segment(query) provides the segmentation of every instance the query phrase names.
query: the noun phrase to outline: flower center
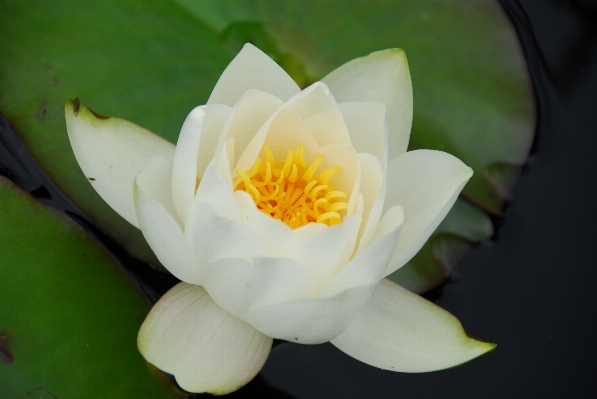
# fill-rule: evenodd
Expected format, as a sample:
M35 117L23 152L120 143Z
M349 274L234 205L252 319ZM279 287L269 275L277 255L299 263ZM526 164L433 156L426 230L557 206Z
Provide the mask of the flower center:
M348 209L348 203L341 200L347 198L347 194L341 191L336 191L329 183L330 178L341 171L340 167L334 166L324 171L314 178L315 173L323 159L323 155L319 155L311 165L306 165L304 159L304 147L299 144L294 151L289 151L285 160L276 164L272 152L265 143L262 149L265 157L265 163L259 156L252 167L247 171L236 170L237 177L233 181L234 191L243 190L251 195L258 209L276 219L281 220L293 229L312 223L323 223L329 226L341 223L342 219L340 212Z

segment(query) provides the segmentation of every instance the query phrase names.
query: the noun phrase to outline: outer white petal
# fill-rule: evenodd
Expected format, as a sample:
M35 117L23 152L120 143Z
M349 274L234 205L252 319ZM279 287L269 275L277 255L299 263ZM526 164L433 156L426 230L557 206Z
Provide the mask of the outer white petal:
M171 181L173 165L172 160L166 158L160 155L157 155L148 161L141 171L135 176L135 190L141 190L148 199L155 200L163 207L181 227L182 223L178 217L169 188Z
M355 102L376 102L386 104L388 119L389 157L391 158L406 151L410 135L413 113L412 85L406 55L402 49L389 49L372 53L368 56L355 59L341 66L321 80L330 87L338 103Z
M179 137L174 158L172 181L172 197L181 220L185 220L188 208L193 201L196 189L197 179L200 179L208 164L214 156L219 134L230 111L230 107L225 105L215 104L217 105L200 106L193 109L184 122Z
M329 297L351 288L361 286L367 286L372 290L373 288L383 276L398 241L404 220L404 214L401 207L395 206L387 211L378 226L372 239L372 243L355 257L339 272L319 294L320 297Z
M432 303L384 278L375 289L372 296L347 329L340 335L330 342L349 355L367 364L387 370L405 372L428 372L452 367L473 359L495 348L495 344L480 342L468 337L461 324L454 316Z
M401 267L417 253L449 211L466 183L472 175L473 171L456 157L440 151L426 150L417 150L408 152L392 159L388 162L387 187L385 202L385 208L395 205L400 205L405 211L405 222L402 230L402 234L390 266L386 272L386 276Z
M305 266L314 277L317 282L317 287L320 289L327 284L340 269L347 264L354 250L362 215L362 205L360 210L357 214L345 217L342 223L326 228L319 232L312 235L300 242L283 255Z
M235 198L231 187L229 170L226 157L219 157L211 162L204 173L203 178L196 192L194 202L189 209L189 213L185 222L185 226L193 222L192 210L198 202L202 202L211 205L215 210L219 216L227 218L231 220L239 220L239 213ZM222 169L226 169L224 175L216 171L219 162Z
M230 175L225 147L210 164L204 174L203 179L197 191L194 202L190 209L185 225L185 236L191 246L197 262L201 268L222 258L241 258L249 261L255 256L269 256L268 251L262 240L257 236L251 228L243 223L240 218L241 214L231 186ZM219 163L221 172L216 171ZM227 143L232 143L232 139L228 139Z
M185 239L181 226L174 208L170 194L170 180L172 173L172 162L159 155L151 159L135 179L135 204L137 215L142 233L159 260L173 275L184 281L196 284L200 282L199 270L194 263L193 257Z
M288 301L304 297L311 297L315 295L315 281L305 267L289 259L265 257L254 257L251 262L236 258L225 258L210 264L202 269L203 285L210 295L218 304L231 313L242 319L249 309Z
M385 168L387 164L388 156L388 139L386 109L386 105L382 103L362 102L350 102L338 104L349 132L353 147L359 153L368 153L373 155L381 160Z
M299 93L284 104L284 108L292 109L296 112L304 119L323 113L333 113L342 118L342 114L334 97L327 85L321 82L316 82Z
M77 105L72 101L67 102L65 109L66 124L70 142L77 161L83 172L102 199L120 215L135 227L139 227L135 210L133 196L133 183L135 176L152 157L159 154L170 160L174 157L174 145L151 132L128 121L116 118L105 118L99 117L77 100Z
M140 329L137 341L139 350L146 360L161 370L173 375L180 387L189 392L205 392L221 395L235 391L249 382L262 369L271 349L272 339L260 333L248 324L225 311L212 300L202 287L180 283L165 294L152 309Z
M269 215L258 210L249 194L243 191L236 191L235 198L243 197L249 201L251 201L252 209L244 209L240 210L240 219L242 223L248 226L253 230L254 234L260 238L263 243L267 246L270 256L282 256L293 246L300 240L301 236L294 230L290 228L287 224L273 218Z
M210 205L201 201L196 201L190 212L185 231L186 238L191 247L200 270L221 259L236 258L243 259L250 262L253 257L260 256L268 256L268 250L264 244L251 228L238 221L234 221L218 215L215 209Z
M332 297L322 298L303 298L254 309L248 312L243 318L259 331L269 336L276 338L304 344L315 344L327 342L340 334L351 322L360 308L364 305L371 292L369 286L359 286L344 291Z
M363 221L360 228L358 239L358 246L357 253L364 249L368 245L381 217L385 196L385 187L386 183L384 167L380 159L370 154L364 153L358 154L361 171L360 188L364 200Z
M218 104L213 105L206 105L206 116L204 122L203 130L201 132L201 136L197 158L196 174L198 178L202 177L207 167L216 153L216 151L218 140L228 118L232 111L229 106Z
M301 90L287 73L263 52L248 42L239 53L226 68L220 77L206 104L224 104L233 106L242 95L249 89L255 89L272 94L285 102Z
M403 217L402 211L398 206L388 211L382 220L373 238L375 242L345 266L323 290L314 298L303 298L250 310L243 318L264 334L277 338L299 343L313 344L326 342L339 335L351 322L357 313L367 301L374 287L382 276L391 256L397 241Z
M296 229L292 229L287 225L258 210L255 205L251 196L243 191L237 191L234 193L239 205L238 198L243 197L242 204L238 207L245 206L240 209L241 221L246 225L250 227L254 233L261 241L267 249L269 256L285 256L290 248L314 235L319 233L328 228L328 226L322 223L313 223L302 226ZM249 205L251 205L254 209L249 209Z

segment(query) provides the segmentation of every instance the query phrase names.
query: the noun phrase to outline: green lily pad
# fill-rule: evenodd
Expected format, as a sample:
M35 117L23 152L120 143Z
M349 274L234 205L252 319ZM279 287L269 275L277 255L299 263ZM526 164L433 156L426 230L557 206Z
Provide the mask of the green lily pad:
M184 118L193 107L205 102L223 69L247 40L256 44L281 65L303 87L319 79L347 61L381 49L401 47L408 55L414 90L414 116L410 149L429 148L452 152L476 171L463 193L470 202L498 216L526 160L533 139L535 116L533 96L524 60L515 33L498 4L493 0L458 2L421 1L415 0L330 2L319 0L295 2L194 0L177 0L139 4L135 2L70 1L56 2L33 0L3 3L0 24L0 109L21 133L27 146L63 192L87 215L135 256L154 264L158 263L139 231L115 214L85 181L70 149L63 121L63 102L77 96L99 113L128 119L175 142ZM438 258L455 260L464 246L452 243L434 251L429 243L407 268L437 270ZM470 219L468 214L459 214L451 234L471 244L485 238L470 238L471 233L483 230L489 220L488 216ZM430 277L428 287L437 283Z
M163 398L178 397L164 392L148 373L144 362L135 345L137 332L150 307L148 303L132 282L98 243L78 226L18 189L5 179L0 178L0 304L0 398L136 398L140 397Z
M35 1L9 2L0 4L0 111L11 121L33 155L62 191L103 230L107 232L133 255L149 263L159 264L140 232L114 212L95 192L86 180L75 159L68 140L64 118L64 102L77 96L98 112L136 122L175 143L186 115L196 105L205 103L220 74L236 53L222 44L220 37L174 3L164 2L63 1L59 2Z

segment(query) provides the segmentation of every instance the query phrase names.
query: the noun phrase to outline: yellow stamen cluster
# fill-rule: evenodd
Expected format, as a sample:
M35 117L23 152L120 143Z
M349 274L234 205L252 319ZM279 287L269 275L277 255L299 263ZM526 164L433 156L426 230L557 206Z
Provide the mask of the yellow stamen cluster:
M268 146L264 145L262 149L265 157L265 162L259 156L252 168L247 171L236 170L237 177L233 181L234 190L244 190L252 196L258 209L276 219L281 220L293 229L311 223L323 223L329 225L334 225L342 222L341 212L348 208L348 203L342 200L347 198L347 193L335 190L328 182L333 176L341 171L340 167L334 166L324 171L314 178L315 173L323 159L323 155L319 155L311 165L306 165L304 158L304 146L298 145L294 151L288 151L286 159L276 164L272 152Z

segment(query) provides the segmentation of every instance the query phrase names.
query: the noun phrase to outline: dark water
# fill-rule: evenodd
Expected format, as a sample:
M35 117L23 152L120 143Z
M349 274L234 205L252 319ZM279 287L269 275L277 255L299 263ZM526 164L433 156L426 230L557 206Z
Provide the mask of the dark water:
M423 374L402 374L378 370L354 360L328 344L309 346L282 344L274 348L263 370L253 382L230 396L237 398L402 398L597 398L597 292L594 287L597 276L597 114L597 1L503 0L503 5L520 35L536 90L539 107L538 135L531 158L507 208L507 216L499 231L499 240L488 241L468 253L459 265L451 282L443 287L434 301L458 317L470 334L498 344L496 351L471 363L445 371ZM154 301L178 281L132 258L88 221L51 183L32 161L16 136L11 135L9 126L1 120L0 172L43 201L82 223L116 255L150 300Z

